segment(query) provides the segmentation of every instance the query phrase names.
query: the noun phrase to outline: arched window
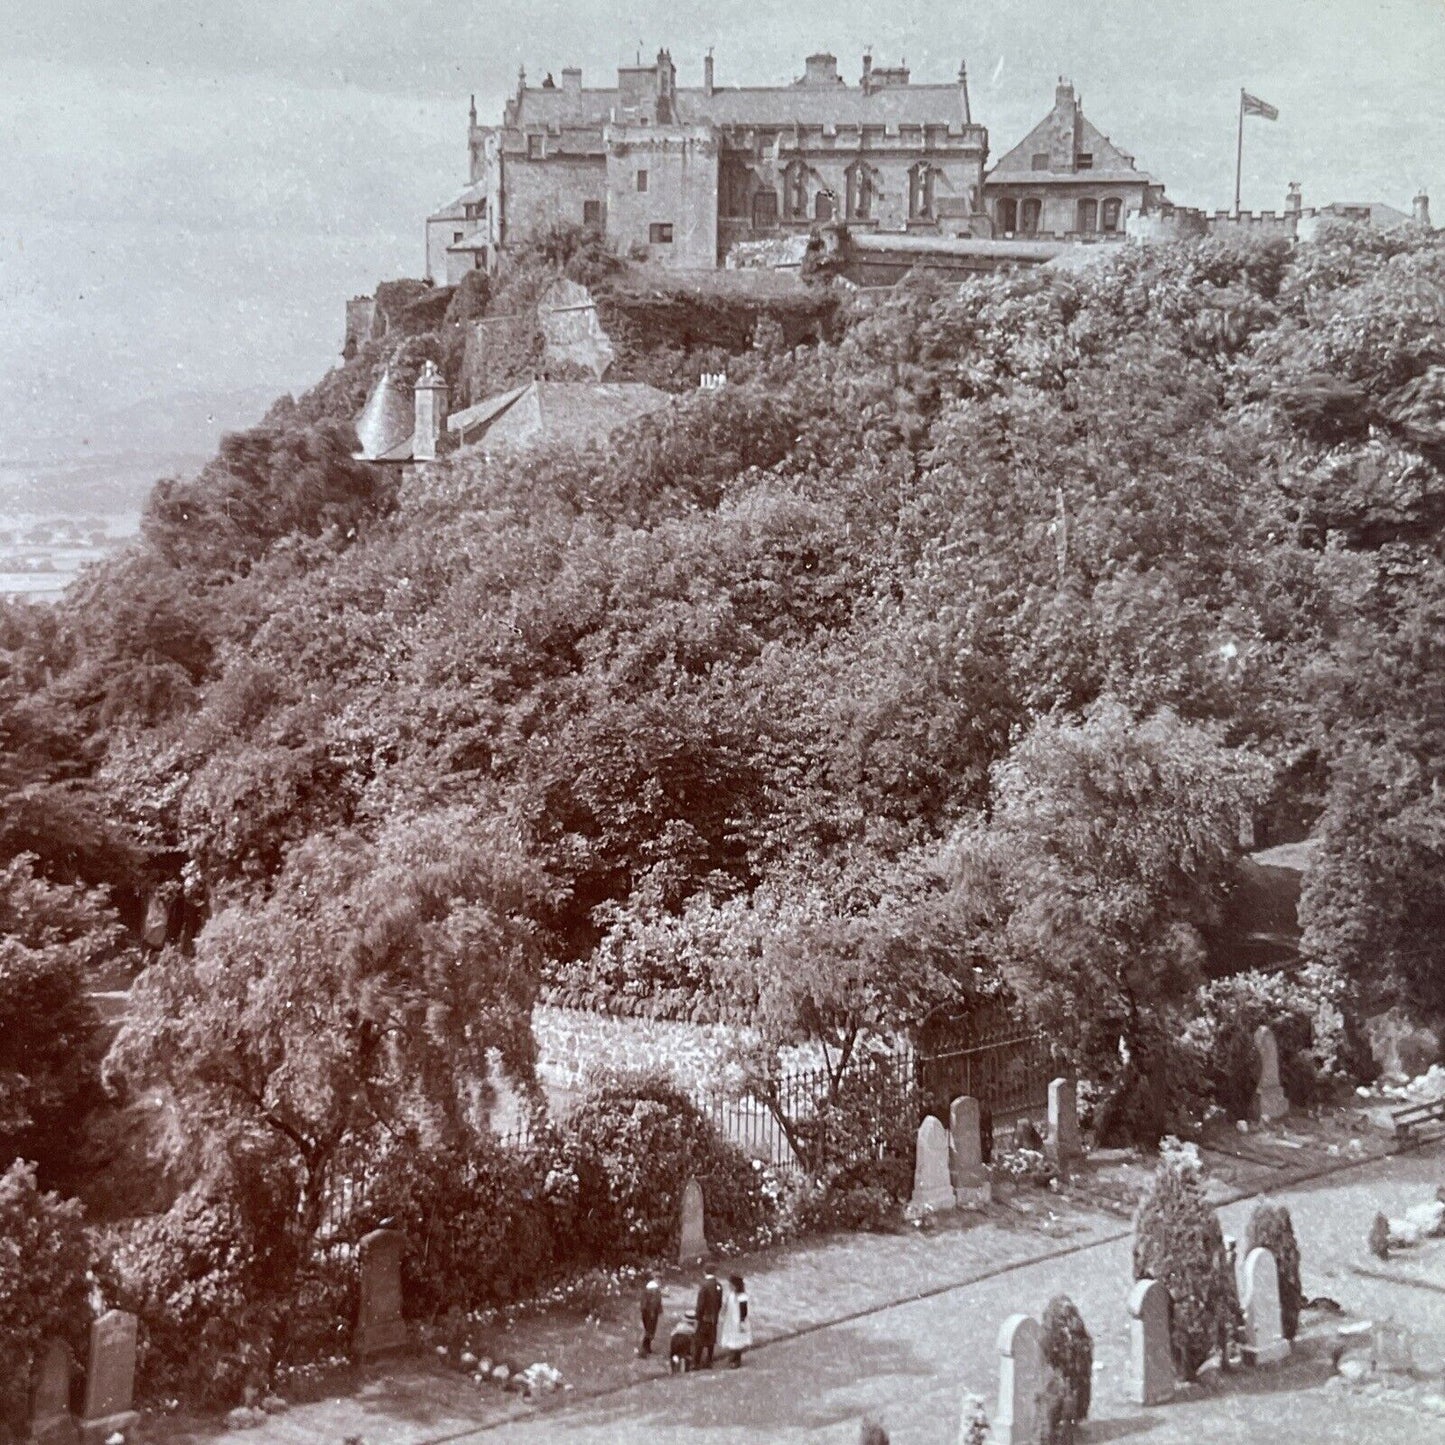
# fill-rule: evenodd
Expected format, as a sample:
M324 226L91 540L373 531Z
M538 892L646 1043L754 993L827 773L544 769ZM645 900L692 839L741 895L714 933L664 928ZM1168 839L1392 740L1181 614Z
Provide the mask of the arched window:
M1092 234L1097 230L1098 206L1097 200L1090 197L1078 200L1077 209L1076 230L1081 234Z
M999 232L1006 234L1011 234L1017 232L1018 210L1018 202L1012 198L1000 198L996 204L996 219Z
M794 159L787 167L784 174L784 212L787 217L795 220L806 219L808 211L807 182L808 176L807 167L801 159Z
M1036 197L1031 197L1024 200L1021 207L1019 223L1019 229L1021 234L1032 236L1037 234L1040 226L1041 210L1041 200Z
M1117 233L1120 228L1121 201L1115 197L1104 201L1102 208L1102 230L1106 233Z
M820 189L816 194L814 200L814 219L820 223L833 221L835 213L835 200L833 192Z
M917 162L909 171L909 217L914 220L928 220L934 217L934 167L926 162Z
M872 182L869 166L860 159L850 164L845 173L847 184L846 210L848 219L853 220L867 219L871 216Z

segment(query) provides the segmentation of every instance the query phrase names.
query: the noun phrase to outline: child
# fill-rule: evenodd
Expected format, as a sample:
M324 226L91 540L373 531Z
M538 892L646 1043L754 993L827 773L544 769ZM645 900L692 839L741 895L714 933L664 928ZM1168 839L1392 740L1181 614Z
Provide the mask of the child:
M669 1361L671 1373L683 1373L690 1369L696 1331L696 1314L690 1309L673 1328L669 1343Z
M723 1300L718 1346L724 1354L731 1354L731 1368L741 1368L743 1351L752 1344L748 1308L748 1299L744 1282L740 1275L734 1274L729 1277Z
M663 1300L661 1287L658 1279L650 1278L647 1282L642 1296L640 1308L643 1336L637 1352L639 1358L650 1356L652 1352L652 1344L660 1318Z

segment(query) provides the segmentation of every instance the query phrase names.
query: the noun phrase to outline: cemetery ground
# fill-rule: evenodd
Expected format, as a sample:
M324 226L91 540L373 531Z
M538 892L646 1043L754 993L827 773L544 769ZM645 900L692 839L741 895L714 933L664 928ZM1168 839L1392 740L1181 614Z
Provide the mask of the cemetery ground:
M414 1445L468 1437L576 1441L855 1440L863 1416L879 1418L895 1442L953 1441L963 1391L974 1391L996 1412L999 1325L1016 1310L1037 1316L1050 1296L1064 1291L1077 1303L1095 1339L1094 1407L1080 1438L1091 1443L1135 1437L1164 1445L1279 1439L1391 1441L1445 1440L1445 1283L1445 1240L1381 1263L1366 1253L1365 1234L1377 1209L1393 1215L1432 1195L1445 1176L1445 1141L1394 1154L1384 1136L1337 1120L1210 1136L1204 1158L1210 1201L1219 1203L1225 1231L1241 1237L1254 1199L1264 1194L1290 1206L1301 1245L1305 1294L1338 1300L1346 1315L1305 1312L1293 1355L1284 1365L1220 1374L1209 1367L1169 1405L1143 1409L1125 1399L1132 1205L1151 1173L1151 1161L1123 1154L1096 1154L1064 1191L1018 1190L981 1211L948 1215L896 1233L837 1236L726 1262L746 1275L755 1318L755 1348L743 1368L669 1378L665 1359L636 1360L636 1290L560 1303L479 1328L452 1348L524 1365L540 1359L561 1369L570 1389L530 1405L496 1387L479 1387L436 1353L441 1337L355 1377L330 1381L329 1397L303 1403L243 1433L255 1445L360 1439L367 1445ZM1329 1350L1342 1321L1392 1319L1410 1330L1422 1383L1347 1387L1332 1372ZM670 1271L661 1335L692 1298L696 1275ZM205 1441L218 1432L152 1418L151 1437Z

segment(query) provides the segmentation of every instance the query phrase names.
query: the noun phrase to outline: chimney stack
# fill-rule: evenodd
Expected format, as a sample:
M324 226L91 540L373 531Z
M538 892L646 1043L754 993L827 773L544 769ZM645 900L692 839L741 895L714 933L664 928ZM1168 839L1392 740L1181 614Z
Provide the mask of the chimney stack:
M1430 216L1428 195L1422 187L1413 199L1412 204L1413 221L1425 229L1433 229Z
M1284 209L1286 215L1298 216L1302 210L1302 192L1301 183L1293 181L1289 183Z
M712 96L714 92L714 60L711 46L706 53L704 64L704 92L706 96Z
M870 92L871 88L872 58L871 51L865 51L862 63L862 73L860 84L865 93Z
M418 461L434 461L437 456L437 443L444 429L447 415L448 389L444 379L433 361L428 358L415 384L415 423L413 437L413 460Z
M567 67L562 70L562 90L567 93L576 94L580 93L582 86L582 70L577 67Z

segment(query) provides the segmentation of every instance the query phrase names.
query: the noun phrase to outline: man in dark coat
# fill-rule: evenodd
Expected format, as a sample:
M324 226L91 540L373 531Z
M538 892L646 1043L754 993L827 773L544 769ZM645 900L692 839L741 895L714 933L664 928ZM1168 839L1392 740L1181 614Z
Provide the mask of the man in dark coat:
M719 1319L722 1306L722 1287L709 1265L697 1295L695 1311L697 1319L696 1333L694 1338L692 1362L694 1369L701 1368L704 1355L706 1356L706 1367L711 1369Z
M643 1292L640 1309L643 1332L642 1340L637 1353L640 1358L652 1355L652 1343L661 1315L663 1296L659 1281L654 1278L648 1280Z

